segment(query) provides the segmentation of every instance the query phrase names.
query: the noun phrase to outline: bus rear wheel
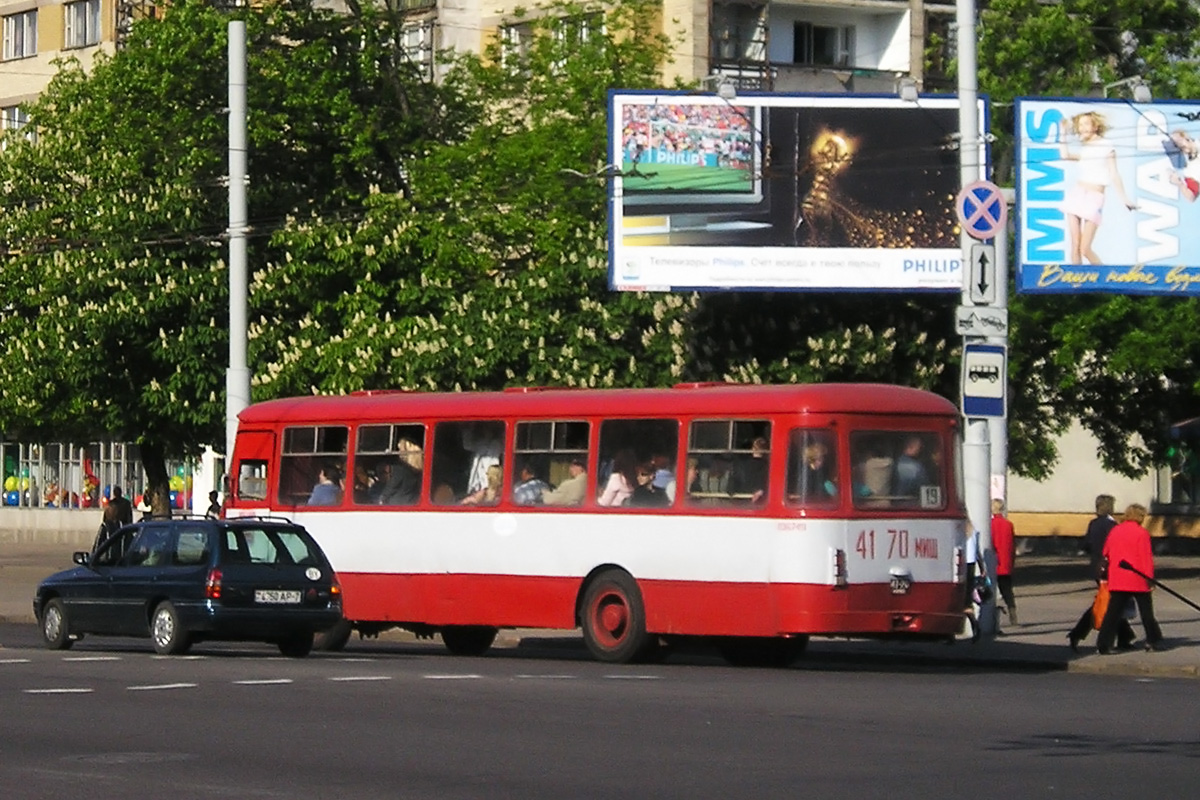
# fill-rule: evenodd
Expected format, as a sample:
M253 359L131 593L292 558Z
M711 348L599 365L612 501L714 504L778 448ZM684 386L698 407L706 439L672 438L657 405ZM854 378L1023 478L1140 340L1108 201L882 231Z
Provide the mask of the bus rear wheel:
M745 667L771 667L780 668L789 666L797 660L807 646L809 636L796 636L791 638L773 637L724 637L717 642L717 649L725 660L734 666Z
M452 654L460 656L480 656L487 652L493 644L498 632L498 628L483 626L446 626L441 629L441 634L444 645Z
M585 642L590 652L598 660L613 663L629 663L645 657L657 643L656 637L650 636L646 630L644 606L636 582L628 573L618 570L609 570L598 575L589 585L585 593L582 606L582 625Z

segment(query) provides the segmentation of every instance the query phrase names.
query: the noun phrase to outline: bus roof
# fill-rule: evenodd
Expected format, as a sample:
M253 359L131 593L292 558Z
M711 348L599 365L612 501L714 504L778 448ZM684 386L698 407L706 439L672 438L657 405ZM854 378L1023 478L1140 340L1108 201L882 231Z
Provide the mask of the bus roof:
M387 421L405 417L484 419L512 416L553 417L604 415L748 415L770 413L825 413L958 415L958 408L947 399L927 391L888 384L866 383L828 383L781 385L721 384L681 384L671 388L625 389L514 388L496 392L433 392L373 391L333 396L303 396L263 402L249 406L238 415L242 425L266 424L278 422Z

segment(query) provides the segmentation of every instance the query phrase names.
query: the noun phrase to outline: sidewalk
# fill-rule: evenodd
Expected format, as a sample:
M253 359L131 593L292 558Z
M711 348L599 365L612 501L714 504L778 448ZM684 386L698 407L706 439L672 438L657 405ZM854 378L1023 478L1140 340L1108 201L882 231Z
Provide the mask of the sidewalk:
M1082 643L1079 654L1071 653L1065 636L1094 597L1085 556L1018 556L1014 580L1020 625L1013 625L1001 614L1002 635L974 643L963 637L954 643L853 640L814 638L808 647L808 658L820 662L854 662L1050 670L1144 676L1200 678L1200 613L1159 588L1154 594L1155 613L1162 627L1168 651L1149 653L1141 649L1105 656L1096 653L1094 632ZM33 624L32 598L37 583L52 572L70 567L72 551L88 548L91 543L63 536L33 540L0 535L0 622ZM1193 602L1200 602L1200 556L1157 556L1156 577ZM514 647L540 639L580 640L580 632L520 630L500 632L496 647ZM1133 624L1140 640L1143 632L1138 621Z

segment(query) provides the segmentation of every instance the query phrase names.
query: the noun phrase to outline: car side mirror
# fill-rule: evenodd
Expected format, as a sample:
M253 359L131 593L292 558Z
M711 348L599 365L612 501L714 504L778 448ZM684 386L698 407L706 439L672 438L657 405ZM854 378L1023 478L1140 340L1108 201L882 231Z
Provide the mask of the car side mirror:
M72 559L75 564L82 566L89 566L90 554L86 551L75 551L73 555Z

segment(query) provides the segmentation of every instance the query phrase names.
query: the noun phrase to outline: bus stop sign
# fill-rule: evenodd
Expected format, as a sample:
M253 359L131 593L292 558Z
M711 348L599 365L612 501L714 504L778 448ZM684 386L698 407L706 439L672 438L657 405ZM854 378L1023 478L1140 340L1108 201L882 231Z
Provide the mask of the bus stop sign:
M964 347L962 367L962 409L964 416L978 418L997 417L1002 418L1006 416L1007 373L1006 364L1006 345L967 343Z

